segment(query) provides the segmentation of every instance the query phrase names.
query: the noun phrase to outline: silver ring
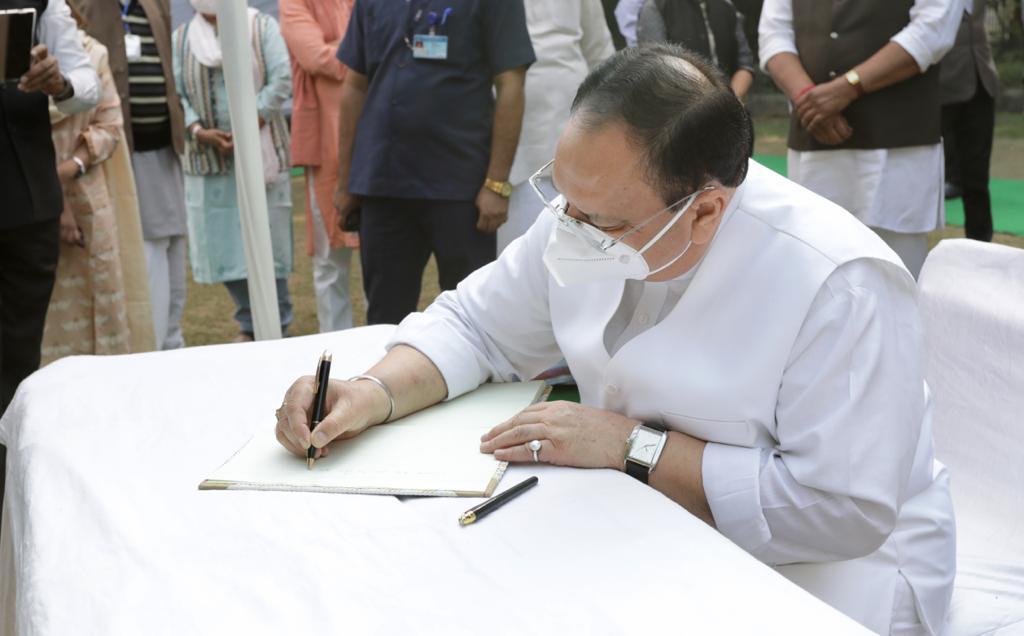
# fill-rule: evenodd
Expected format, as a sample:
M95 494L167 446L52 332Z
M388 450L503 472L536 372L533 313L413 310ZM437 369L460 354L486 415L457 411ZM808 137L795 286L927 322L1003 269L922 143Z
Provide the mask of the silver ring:
M542 447L541 441L537 440L531 440L527 445L528 449L532 451L534 462L539 463L540 461L539 456L539 452Z

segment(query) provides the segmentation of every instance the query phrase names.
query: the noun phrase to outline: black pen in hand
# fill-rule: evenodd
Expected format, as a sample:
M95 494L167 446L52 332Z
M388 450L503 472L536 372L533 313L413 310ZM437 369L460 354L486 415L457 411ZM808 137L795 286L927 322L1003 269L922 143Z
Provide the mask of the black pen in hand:
M332 355L328 351L324 351L319 360L316 373L312 417L310 423L310 430L311 434L324 417L326 396L329 382ZM316 448L312 444L312 439L307 450L307 469L311 470L314 464Z

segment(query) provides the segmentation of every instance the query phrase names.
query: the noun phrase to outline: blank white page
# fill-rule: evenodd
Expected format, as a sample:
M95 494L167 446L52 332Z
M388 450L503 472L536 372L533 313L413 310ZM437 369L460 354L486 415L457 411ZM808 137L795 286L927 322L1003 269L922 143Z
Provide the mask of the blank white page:
M507 464L479 451L480 438L485 432L542 398L546 388L542 382L486 384L472 392L387 424L374 426L355 438L332 443L327 457L316 461L312 470L307 469L306 460L290 453L279 444L271 427L253 437L232 457L199 485L200 489L235 489L280 490L401 495L460 496L479 497L492 495Z

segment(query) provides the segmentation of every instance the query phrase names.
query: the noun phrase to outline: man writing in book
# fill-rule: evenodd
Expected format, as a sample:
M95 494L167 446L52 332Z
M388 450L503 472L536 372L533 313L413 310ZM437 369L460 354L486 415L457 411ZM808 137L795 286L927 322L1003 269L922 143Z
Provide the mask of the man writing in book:
M483 382L531 379L564 357L580 387L581 404L559 402L534 405L484 435L480 450L502 460L621 470L661 492L803 587L879 633L936 633L943 625L954 576L954 526L946 472L933 462L927 389L922 378L913 279L892 250L844 210L750 161L752 124L722 75L699 58L668 44L622 51L595 69L581 85L553 161L531 179L546 214L490 264L399 325L382 360L365 373L376 381L332 382L327 400L329 414L309 437L312 378L297 379L286 395L276 430L281 444L303 458L310 443L323 455L331 442L469 391Z

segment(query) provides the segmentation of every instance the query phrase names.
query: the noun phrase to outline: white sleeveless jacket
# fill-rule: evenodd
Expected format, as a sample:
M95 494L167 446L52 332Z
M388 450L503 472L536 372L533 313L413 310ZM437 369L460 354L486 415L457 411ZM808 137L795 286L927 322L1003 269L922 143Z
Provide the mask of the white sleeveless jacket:
M849 404L826 405L840 420L826 431L811 421L794 421L789 372L800 331L814 320L809 313L830 275L856 261L881 270L892 289L913 311L914 281L893 252L867 228L842 209L751 161L748 177L736 191L711 246L681 299L662 321L625 343L612 357L605 348L604 330L622 298L623 281L559 287L540 261L554 222L545 214L494 263L469 276L454 292L444 293L426 313L412 315L402 323L391 343L409 343L431 358L444 375L452 398L488 379L530 378L564 356L578 384L583 403L651 421L709 442L704 455L705 488L718 530L801 586L877 632L888 633L899 576L909 581L922 623L932 634L941 631L952 588L954 566L954 526L945 470L933 462L928 398L913 343L904 368L898 359L895 372L909 388L898 404L859 404L858 421L841 419ZM818 546L765 549L787 541L787 521L759 508L758 465L775 461L788 483L813 498L838 500L851 511L848 528L842 518L836 523L848 532L848 550L829 548L841 535L808 540ZM871 358L850 362L866 368L829 370L822 359L822 373L849 374L851 402L856 402L858 385L873 374ZM917 335L917 313L890 319L913 340ZM735 465L735 485L709 479L709 469L727 473ZM862 527L871 529L878 541L863 548ZM795 563L779 554L803 555ZM803 528L798 536L813 536L814 530ZM829 556L848 552L857 558Z

